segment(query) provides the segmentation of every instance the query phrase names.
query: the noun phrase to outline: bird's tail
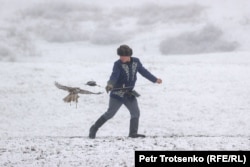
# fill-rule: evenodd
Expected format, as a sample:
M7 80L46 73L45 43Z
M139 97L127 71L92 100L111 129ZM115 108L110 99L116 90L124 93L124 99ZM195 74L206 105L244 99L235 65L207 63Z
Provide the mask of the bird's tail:
M63 100L63 101L67 103L71 103L72 101L77 103L78 102L78 98L79 98L78 94L76 94L70 93L70 94L66 96Z

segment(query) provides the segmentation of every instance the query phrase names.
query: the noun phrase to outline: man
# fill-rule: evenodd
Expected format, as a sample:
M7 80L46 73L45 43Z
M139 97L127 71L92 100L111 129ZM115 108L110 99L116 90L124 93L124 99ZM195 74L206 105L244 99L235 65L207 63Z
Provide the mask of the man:
M163 80L157 78L153 75L146 69L142 65L139 59L132 56L132 49L126 45L122 45L117 49L117 53L121 58L115 62L113 67L113 71L107 84L106 89L107 93L111 90L108 110L96 121L94 125L91 126L89 133L89 138L94 139L96 135L97 130L108 120L114 116L123 103L129 111L131 116L130 120L129 137L133 138L142 137L146 136L138 133L139 120L140 112L136 98L140 95L133 90L137 79L136 73L138 72L144 77L151 81L151 82L161 84Z

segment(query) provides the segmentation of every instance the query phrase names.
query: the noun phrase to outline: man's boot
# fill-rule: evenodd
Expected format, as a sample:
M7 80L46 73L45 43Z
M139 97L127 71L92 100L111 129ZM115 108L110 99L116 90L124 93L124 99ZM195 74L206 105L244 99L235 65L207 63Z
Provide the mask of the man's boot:
M101 126L107 121L102 115L95 123L96 124L92 125L89 131L89 138L94 139L96 137L96 133Z
M139 118L132 118L130 121L130 126L129 137L133 138L144 137L146 136L141 134L136 133L138 132Z

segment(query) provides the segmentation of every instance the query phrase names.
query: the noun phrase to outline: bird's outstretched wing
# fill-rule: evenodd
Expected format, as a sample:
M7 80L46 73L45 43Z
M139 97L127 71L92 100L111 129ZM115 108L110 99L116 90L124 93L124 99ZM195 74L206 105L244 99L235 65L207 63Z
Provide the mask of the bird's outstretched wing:
M95 93L87 90L79 89L79 92L77 93L84 94L103 94L101 92Z
M62 85L57 82L55 82L55 86L60 89L71 92L72 91L78 88L74 87L70 87Z
M86 94L101 94L101 92L96 93L86 90L84 90L78 87L70 87L62 85L57 82L55 82L55 86L60 89L65 90L71 93L75 93Z

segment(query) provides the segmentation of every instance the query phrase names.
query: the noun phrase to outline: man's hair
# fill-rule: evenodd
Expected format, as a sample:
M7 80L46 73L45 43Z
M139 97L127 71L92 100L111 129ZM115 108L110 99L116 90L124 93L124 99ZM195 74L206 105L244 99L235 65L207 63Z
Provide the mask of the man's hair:
M117 54L120 56L132 56L133 52L131 48L127 45L122 45L118 48L117 49Z

